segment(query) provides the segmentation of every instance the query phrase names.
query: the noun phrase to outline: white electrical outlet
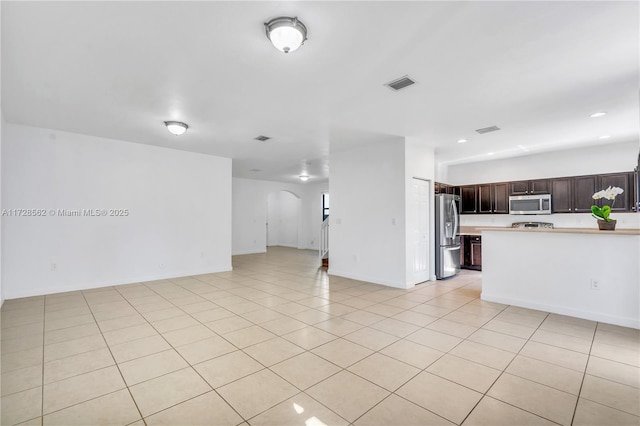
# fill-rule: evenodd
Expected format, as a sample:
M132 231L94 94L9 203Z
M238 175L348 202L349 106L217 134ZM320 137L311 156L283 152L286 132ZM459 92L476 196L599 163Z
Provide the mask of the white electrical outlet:
M601 284L600 280L595 279L591 279L590 284L591 289L594 290L600 290L601 288Z

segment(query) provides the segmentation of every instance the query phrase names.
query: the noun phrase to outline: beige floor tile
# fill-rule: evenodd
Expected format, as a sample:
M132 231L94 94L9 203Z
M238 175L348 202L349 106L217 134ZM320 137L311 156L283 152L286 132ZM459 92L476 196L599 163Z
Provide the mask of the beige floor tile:
M222 337L215 336L210 338L177 347L176 350L192 365L238 350Z
M200 324L185 328L165 333L162 335L173 347L181 346L210 338L217 335L205 326Z
M85 304L84 306L80 306L70 307L66 309L62 309L53 311L47 310L45 316L47 320L52 320L70 317L74 317L80 315L92 314L90 309L88 305Z
M532 335L531 340L538 342L571 350L588 354L590 352L592 341L559 333L555 333L550 331L539 329Z
M527 341L521 338L506 335L481 328L469 337L468 340L511 352L518 353Z
M588 320L579 318L573 317L552 313L550 313L545 320L546 324L553 323L559 323L570 324L578 326L589 329L595 329L597 324L595 321ZM603 324L601 323L599 328L603 328ZM604 325L605 326L609 325Z
M67 341L83 337L99 334L101 332L96 323L91 323L82 325L53 331L48 331L45 333L44 340L45 345Z
M588 355L581 353L553 346L531 341L529 341L523 348L520 354L529 357L567 368L582 372L585 371Z
M516 355L511 352L467 340L465 340L449 352L450 354L499 370L504 370Z
M590 355L602 358L638 367L640 367L640 349L630 349L614 345L610 345L596 341L593 344Z
M584 381L580 395L581 398L587 399L636 416L640 416L640 389L607 380L587 374L585 376Z
M342 417L352 422L375 406L379 402L389 395L389 392L347 371L343 371L335 375L308 389L306 393Z
M295 320L291 318L283 317L260 324L265 329L279 336L285 334L304 328L308 325L300 321Z
M532 315L515 312L508 309L503 311L496 316L495 319L498 320L515 324L531 328L538 328L545 318L546 314L540 314Z
M219 425L236 425L242 423L242 419L215 391L209 392L159 412L145 419L147 425L165 425L169 426L180 425L200 426Z
M636 350L640 347L640 337L639 335L626 332L605 331L599 328L596 332L594 340L596 342L607 344L609 345L622 347L627 349Z
M4 396L2 396L0 403L0 423L3 425L13 425L38 417L42 415L42 387L35 388Z
M42 365L43 359L43 347L37 347L30 349L11 353L3 355L0 363L1 367L1 372L4 373L38 365Z
M2 340L1 350L1 354L4 355L11 353L18 352L30 349L41 347L43 344L43 338L42 334L36 334L34 335L28 335L20 338L7 340Z
M426 372L422 372L398 390L396 394L417 404L452 422L459 424L473 408L483 395L459 385Z
M107 367L115 364L114 360L108 348L103 348L97 350L86 352L71 356L50 361L44 364L44 384L47 384Z
M214 388L219 388L219 387L263 369L265 367L249 356L241 351L236 351L201 363L194 366L195 370Z
M244 352L248 354L267 367L304 352L304 349L282 338L278 337L273 339L262 342L255 345L244 348Z
M158 332L163 333L186 328L192 326L201 324L197 320L188 315L182 315L180 316L174 317L152 322L152 325Z
M286 317L282 314L266 308L261 309L242 314L241 317L255 324L259 324L270 321L276 319Z
M359 345L343 339L337 339L316 348L311 351L315 354L341 367L345 368L373 353L371 350Z
M640 417L635 416L588 400L583 398L579 398L573 423L574 426L637 426L640 422Z
M210 329L219 334L224 334L243 329L255 325L246 319L234 314L230 316L210 322L204 324Z
M548 363L524 356L518 355L505 371L513 375L523 378L575 395L579 393L583 378L583 373L553 364Z
M48 362L67 357L87 352L104 348L107 346L102 336L99 334L52 344L44 346L44 361Z
M136 305L135 309L139 312L143 314L155 311L166 309L173 307L173 305L167 301L164 300L155 302Z
M348 422L304 393L299 393L293 397L258 415L250 420L252 426L271 426L276 425L281 426L312 425L326 425L347 426Z
M117 363L122 363L169 349L171 346L159 335L156 335L140 339L111 346L110 349Z
M126 425L141 419L140 415L132 398L128 390L123 389L115 392L44 416L43 420L43 424L47 426L62 425L100 425L117 424Z
M94 320L94 315L88 314L84 315L52 320L46 320L44 324L44 331L50 331L86 324L93 323L97 320L101 319L96 315ZM132 309L132 313L136 313Z
M139 314L135 313L137 314L117 318L99 321L97 323L102 332L106 332L139 325L142 325L147 323L146 319Z
M337 339L337 336L316 328L310 326L282 336L285 339L305 349L309 350L331 341Z
M405 337L410 334L420 329L420 327L406 322L391 318L387 318L383 320L375 323L370 326L370 327L375 329L395 336L401 338Z
M487 395L535 414L549 420L565 425L570 425L574 410L577 400L576 396L524 379L505 373L504 373L489 391Z
M35 366L29 367L1 374L0 378L1 390L1 395L6 395L38 387L42 385L42 365L37 365Z
M247 347L276 337L276 335L258 326L253 325L253 326L225 334L224 338L237 347L242 349Z
M463 426L537 426L551 426L557 424L550 421L523 410L490 397L485 396L467 418L464 422Z
M313 385L340 371L339 367L309 352L306 352L272 366L270 369L300 389L304 390Z
M155 413L205 393L211 391L211 387L191 368L186 368L181 370L140 383L130 388L131 393L143 417L147 417Z
M560 322L556 320L550 319L552 320L546 320L540 325L540 329L541 329L557 333L563 334L588 340L592 340L594 335L595 329L595 322L593 326L585 327L564 322Z
M598 323L597 327L598 331L602 331L614 333L621 334L625 335L629 337L635 337L636 339L640 339L640 330L638 329L603 323Z
M343 336L350 333L362 328L363 326L360 324L340 318L332 318L330 320L316 324L315 327L337 336Z
M481 316L458 309L444 316L443 319L445 319L477 328L481 327L487 323L492 317Z
M378 426L382 425L389 426L406 426L410 425L433 426L437 425L450 426L454 424L439 416L407 400L392 394L361 417L354 423L357 426Z
M479 392L485 393L498 377L501 373L501 371L461 358L452 355L446 354L429 366L426 371L444 378Z
M434 362L445 353L407 340L401 340L383 349L380 353L401 361L418 368L423 369L425 368Z
M183 316L186 315L184 311L176 307L170 307L168 308L144 313L142 316L149 322L155 322Z
M103 333L104 338L110 346L132 341L141 338L153 336L158 334L156 330L149 324L144 324L110 331Z
M221 396L236 409L241 416L246 419L250 418L290 398L299 392L296 388L269 370L266 369L226 385L218 389Z
M334 316L341 316L357 311L358 309L348 306L333 301L326 305L318 307L316 309L331 315ZM365 309L368 310L369 308ZM378 305L373 305L376 306Z
M439 318L433 316L422 314L418 312L408 310L395 315L391 318L398 320L419 326L423 327L437 320Z
M182 310L187 313L192 315L192 316L196 317L194 314L210 310L214 310L221 309L212 302L205 300L199 302L186 305L181 307ZM206 321L211 321L211 319Z
M348 368L349 371L374 383L392 392L397 389L419 373L419 369L402 362L378 353L375 353L370 356L360 361Z
M307 310L308 309L306 306L293 302L288 302L290 303L280 304L272 307L272 309L282 314L286 315L290 315ZM319 309L324 308L323 306ZM330 305L325 305L328 306Z
M375 351L378 351L400 339L398 337L367 327L363 328L345 336L343 338Z
M532 327L528 327L508 322L502 321L497 319L493 319L488 322L481 328L492 331L512 336L521 338L526 339L530 338L537 328Z
M442 317L454 311L454 309L435 306L427 304L422 304L410 309L412 311L436 317Z
M263 306L254 302L250 301L245 301L245 302L224 307L228 310L234 313L239 315L261 309L263 308Z
M94 371L45 385L43 393L43 414L47 414L115 391L125 388L125 384L118 370L114 365L106 368Z
M139 358L119 364L119 368L128 386L130 386L168 373L182 369L188 366L187 362L173 349L170 349L165 351Z
M447 352L463 341L460 338L433 330L424 328L426 329L421 329L405 338L408 340L440 351Z
M404 311L405 309L381 303L364 308L364 310L380 315L387 317L391 317L400 313Z
M309 310L290 315L291 317L308 325L311 325L326 321L330 319L331 315L316 309L309 309Z
M35 323L17 327L3 328L1 331L1 341L5 342L8 340L16 339L20 339L27 336L38 335L41 339L44 332L42 324Z
M637 388L640 388L640 368L592 356L589 359L586 372L588 374Z
M197 312L191 313L191 316L197 320L202 323L207 323L225 318L231 317L235 316L235 314L223 308L213 308Z

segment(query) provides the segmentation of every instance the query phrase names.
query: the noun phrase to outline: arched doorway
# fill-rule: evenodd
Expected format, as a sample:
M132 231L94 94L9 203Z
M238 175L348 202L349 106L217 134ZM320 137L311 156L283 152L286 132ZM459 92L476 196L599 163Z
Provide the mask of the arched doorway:
M268 194L267 203L267 246L280 246L298 248L299 244L300 199L300 197L289 191L282 190Z

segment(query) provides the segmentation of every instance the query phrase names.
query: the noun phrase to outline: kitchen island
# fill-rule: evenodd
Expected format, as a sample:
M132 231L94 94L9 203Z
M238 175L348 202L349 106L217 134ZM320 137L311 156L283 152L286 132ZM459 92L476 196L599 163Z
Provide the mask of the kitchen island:
M614 231L601 231L597 229L581 229L577 228L549 229L479 228L482 233L483 276L481 298L485 300L629 327L640 328L640 229L621 229Z

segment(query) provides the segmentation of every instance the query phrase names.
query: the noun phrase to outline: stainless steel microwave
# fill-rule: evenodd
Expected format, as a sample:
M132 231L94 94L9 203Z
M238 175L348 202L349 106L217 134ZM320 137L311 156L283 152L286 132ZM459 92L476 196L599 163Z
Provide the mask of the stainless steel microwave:
M509 196L509 214L520 215L547 214L551 214L551 194L541 194L537 195Z

